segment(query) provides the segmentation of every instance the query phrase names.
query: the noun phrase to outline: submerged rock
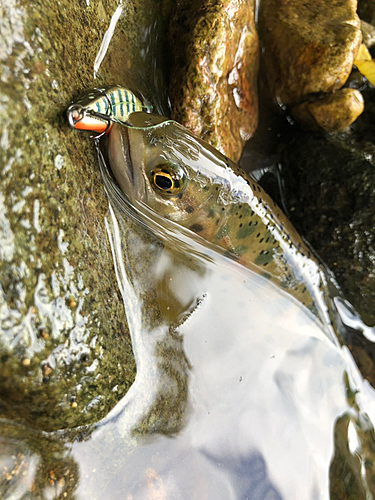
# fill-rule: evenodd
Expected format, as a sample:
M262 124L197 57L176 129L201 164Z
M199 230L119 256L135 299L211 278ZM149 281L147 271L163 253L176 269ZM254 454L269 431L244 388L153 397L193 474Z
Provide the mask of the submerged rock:
M140 90L151 99L158 89L143 82L158 82L145 73L145 67L151 74L156 58L148 43L155 30L154 18L161 13L152 2L138 2L138 9L132 4L119 6L117 0L73 3L69 1L19 2L11 0L1 7L0 30L0 284L0 417L12 419L46 431L98 421L122 398L134 380L135 366L122 301L117 287L110 248L104 225L107 203L92 142L68 127L64 113L73 95L83 88L117 82ZM97 80L93 78L93 65L114 11L122 15L103 64L96 60Z
M349 75L362 38L359 18L356 13L357 2L353 0L338 0L334 2L328 2L324 0L299 0L291 2L283 0L262 0L260 8L259 21L261 41L262 41L265 70L272 97L278 104L291 105L298 104L311 94L322 92L332 92L342 87Z
M254 18L254 0L232 1L205 0L207 1L179 1L172 17L169 33L170 44L173 60L170 78L170 95L173 118L236 162L239 158L245 141L250 138L256 129L258 117L257 90L258 56L258 42Z
M364 101L361 93L357 90L349 88L344 88L334 93L322 96L321 98L310 99L292 108L291 114L297 120L306 127L315 130L323 130L327 132L332 132L344 130L355 121L364 109Z

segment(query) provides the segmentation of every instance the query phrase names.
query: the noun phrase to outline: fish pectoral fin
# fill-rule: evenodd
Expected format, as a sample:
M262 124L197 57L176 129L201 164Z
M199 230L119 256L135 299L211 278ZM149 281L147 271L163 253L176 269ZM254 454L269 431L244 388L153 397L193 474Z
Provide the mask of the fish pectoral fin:
M203 303L207 298L207 293L204 293L194 301L180 317L176 323L170 326L170 333L176 335L180 336L178 329L190 319L192 315L198 311L201 307Z

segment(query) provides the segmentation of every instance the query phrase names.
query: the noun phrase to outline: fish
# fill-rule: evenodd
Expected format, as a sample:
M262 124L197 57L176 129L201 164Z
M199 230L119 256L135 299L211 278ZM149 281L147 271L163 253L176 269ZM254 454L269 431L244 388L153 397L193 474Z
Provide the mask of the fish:
M110 86L102 88L97 88L86 91L72 104L67 108L67 116L69 124L72 128L96 132L98 134L106 134L110 129L114 120L126 122L127 118L131 113L139 111L147 112L152 110L152 106L143 102L138 98L129 90L120 86Z
M160 116L138 112L128 116L128 126L113 125L108 136L108 154L110 167L122 191L132 206L149 218L168 220L188 230L218 248L227 256L246 267L254 269L265 278L269 279L326 323L332 324L336 316L330 305L330 298L340 293L332 275L318 259L310 248L302 239L279 207L265 192L262 187L244 172L232 161L174 121Z
M137 368L136 379L130 390L99 424L90 438L75 444L72 453L82 472L75 494L80 499L97 497L116 500L120 491L129 498L199 499L336 498L334 480L338 491L346 490L343 467L358 480L358 489L367 487L371 472L356 465L370 460L367 449L373 445L373 399L346 348L327 338L326 319L330 317L331 282L329 273L262 188L231 161L171 119L138 111L129 115L125 124L113 123L108 133L95 143L109 204L106 222L119 288L122 294Z

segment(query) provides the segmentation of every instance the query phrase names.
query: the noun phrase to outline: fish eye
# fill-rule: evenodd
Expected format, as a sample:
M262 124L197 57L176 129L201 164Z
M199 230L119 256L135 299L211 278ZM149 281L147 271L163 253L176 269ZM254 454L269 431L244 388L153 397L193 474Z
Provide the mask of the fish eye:
M181 168L174 165L158 165L152 169L151 174L151 183L153 188L158 192L163 195L172 196L181 193L185 186L186 182L186 178L185 174Z

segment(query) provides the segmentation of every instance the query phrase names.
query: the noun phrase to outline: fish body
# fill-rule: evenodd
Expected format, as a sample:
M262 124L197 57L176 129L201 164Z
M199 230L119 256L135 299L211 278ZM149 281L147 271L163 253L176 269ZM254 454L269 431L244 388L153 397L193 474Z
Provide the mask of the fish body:
M328 283L327 272L318 261L279 208L256 182L246 175L237 165L177 123L159 116L135 113L128 118L129 126L114 125L109 135L108 151L111 168L121 188L131 203L140 212L147 213L147 218L166 219L172 221L195 233L210 243L220 247L228 256L244 265L255 269L265 277L270 279L325 321L331 322L331 314L327 306Z
M108 132L111 127L114 120L125 122L130 114L134 112L145 111L149 111L153 108L145 104L132 93L131 91L120 86L112 86L99 89L94 89L87 91L68 108L67 113L69 124L75 129L91 131L101 134Z

